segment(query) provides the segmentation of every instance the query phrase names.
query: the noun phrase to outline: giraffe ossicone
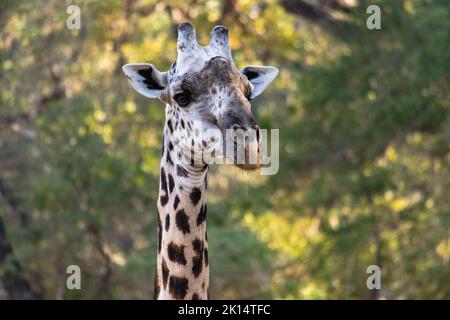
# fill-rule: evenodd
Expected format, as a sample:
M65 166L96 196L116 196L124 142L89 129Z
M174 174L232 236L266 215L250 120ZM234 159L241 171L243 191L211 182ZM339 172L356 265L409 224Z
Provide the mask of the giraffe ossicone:
M188 23L178 25L177 58L168 72L161 72L154 65L146 63L128 64L122 68L134 89L139 93L149 98L158 98L166 104L166 120L163 133L163 144L160 171L159 197L157 202L158 212L158 233L157 266L155 278L155 299L208 299L209 273L208 248L206 229L208 157L225 157L239 167L248 170L257 169L260 165L260 130L252 114L250 100L262 93L278 74L277 68L266 66L247 66L238 70L233 62L227 28L217 25L211 32L211 41L206 47L198 44L193 26Z

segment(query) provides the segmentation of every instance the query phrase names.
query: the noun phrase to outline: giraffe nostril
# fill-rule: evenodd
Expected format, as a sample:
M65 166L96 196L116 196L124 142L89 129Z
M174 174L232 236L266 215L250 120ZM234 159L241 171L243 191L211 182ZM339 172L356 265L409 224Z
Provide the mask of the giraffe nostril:
M242 126L241 126L238 124L233 124L232 127L233 130L235 131L239 129L243 129Z
M257 126L256 121L252 126L252 130L253 128L255 135L256 133L256 139L259 144L261 138L260 134L260 130L258 124Z

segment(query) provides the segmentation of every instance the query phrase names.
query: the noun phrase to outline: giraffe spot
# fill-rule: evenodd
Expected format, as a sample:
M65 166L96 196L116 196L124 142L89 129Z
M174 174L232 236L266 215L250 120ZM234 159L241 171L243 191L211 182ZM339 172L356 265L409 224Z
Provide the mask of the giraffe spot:
M168 149L167 151L166 158L168 163L172 165L173 166L174 164L172 160Z
M169 214L167 214L165 220L165 227L166 233L169 229L170 225L170 218Z
M158 299L159 294L160 290L159 281L158 273L157 270L155 274L154 291L154 298L155 300Z
M169 172L168 176L169 184L169 192L172 193L174 186L174 181L173 177Z
M162 262L162 270L163 284L163 288L166 289L169 274L169 270L167 266L166 262L163 257Z
M199 225L205 221L207 216L207 205L205 202L205 204L201 206L200 210L197 217L197 225Z
M173 126L171 120L168 120L167 123L167 125L170 131L170 133L173 133Z
M192 271L195 277L198 277L202 271L203 267L203 247L204 245L202 241L198 239L195 239L192 243L193 249L195 253L195 255L192 260L193 265L192 266Z
M179 165L176 166L177 171L177 175L181 177L188 177L189 175L187 170L181 166Z
M158 217L158 252L161 252L162 238L162 229L161 220L159 216Z
M205 266L208 266L209 262L208 257L208 249L206 248L205 247L204 252Z
M179 204L180 200L179 196L177 194L174 201L174 206L173 204L174 210L176 210Z
M160 177L161 191L162 191L166 194L160 196L160 202L162 206L165 206L167 204L168 200L169 196L168 198L167 180L165 173L165 171L163 167L161 167Z
M190 227L188 219L188 217L183 209L180 209L176 214L176 224L178 228L183 234L190 233Z
M192 295L192 300L200 300L199 294L195 293Z
M201 197L201 190L199 188L195 187L194 187L191 192L190 194L190 198L193 205L195 206L199 201Z
M171 275L169 279L169 291L172 296L176 299L184 299L187 293L188 287L188 281L189 280L184 277L179 277Z
M186 246L182 245L179 246L172 242L168 245L168 256L171 261L177 263L181 264L186 265L186 260L184 252L184 247Z

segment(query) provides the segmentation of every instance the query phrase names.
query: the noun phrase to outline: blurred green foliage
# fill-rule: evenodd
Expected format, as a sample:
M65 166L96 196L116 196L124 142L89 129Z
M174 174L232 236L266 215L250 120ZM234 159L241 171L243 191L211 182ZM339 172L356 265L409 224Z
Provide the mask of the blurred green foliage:
M222 23L229 28L234 58L239 68L246 64L275 65L281 73L272 86L253 103L254 112L262 128L280 128L280 172L266 177L251 172L243 174L231 166L213 167L210 175L208 232L210 245L211 291L212 298L270 298L285 299L328 298L450 298L450 174L449 170L450 124L450 10L447 0L302 1L326 11L335 22L311 18L292 9L292 1L258 0L88 1L2 1L0 5L0 176L3 192L0 201L0 216L24 277L43 298L151 298L156 250L156 203L161 136L164 114L163 103L145 99L131 90L120 69L126 62L149 62L166 71L176 56L176 24L189 19L196 27L201 43L207 43L211 27ZM82 291L66 291L66 266L77 263L83 271ZM382 266L382 290L375 293L366 288L367 266L374 264ZM366 29L367 5L378 4L382 10L382 30ZM81 9L81 30L66 29L66 6L77 3ZM2 276L12 264L5 260L0 266ZM8 291L0 288L0 297L8 298Z

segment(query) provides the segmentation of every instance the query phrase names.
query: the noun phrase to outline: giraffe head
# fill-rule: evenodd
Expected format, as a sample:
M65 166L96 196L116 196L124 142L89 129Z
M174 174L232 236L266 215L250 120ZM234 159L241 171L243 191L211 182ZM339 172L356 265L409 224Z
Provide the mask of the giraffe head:
M242 169L257 169L260 164L259 144L260 132L251 110L251 100L261 94L278 73L277 68L266 66L247 66L238 71L233 61L228 36L228 30L222 26L217 26L212 30L210 43L205 47L198 44L193 26L187 22L178 26L177 59L168 72L162 72L150 63L128 64L122 67L124 72L137 92L149 98L157 98L166 103L167 125L172 142L183 150L179 154L185 154L197 163L207 164L209 156L227 158Z

